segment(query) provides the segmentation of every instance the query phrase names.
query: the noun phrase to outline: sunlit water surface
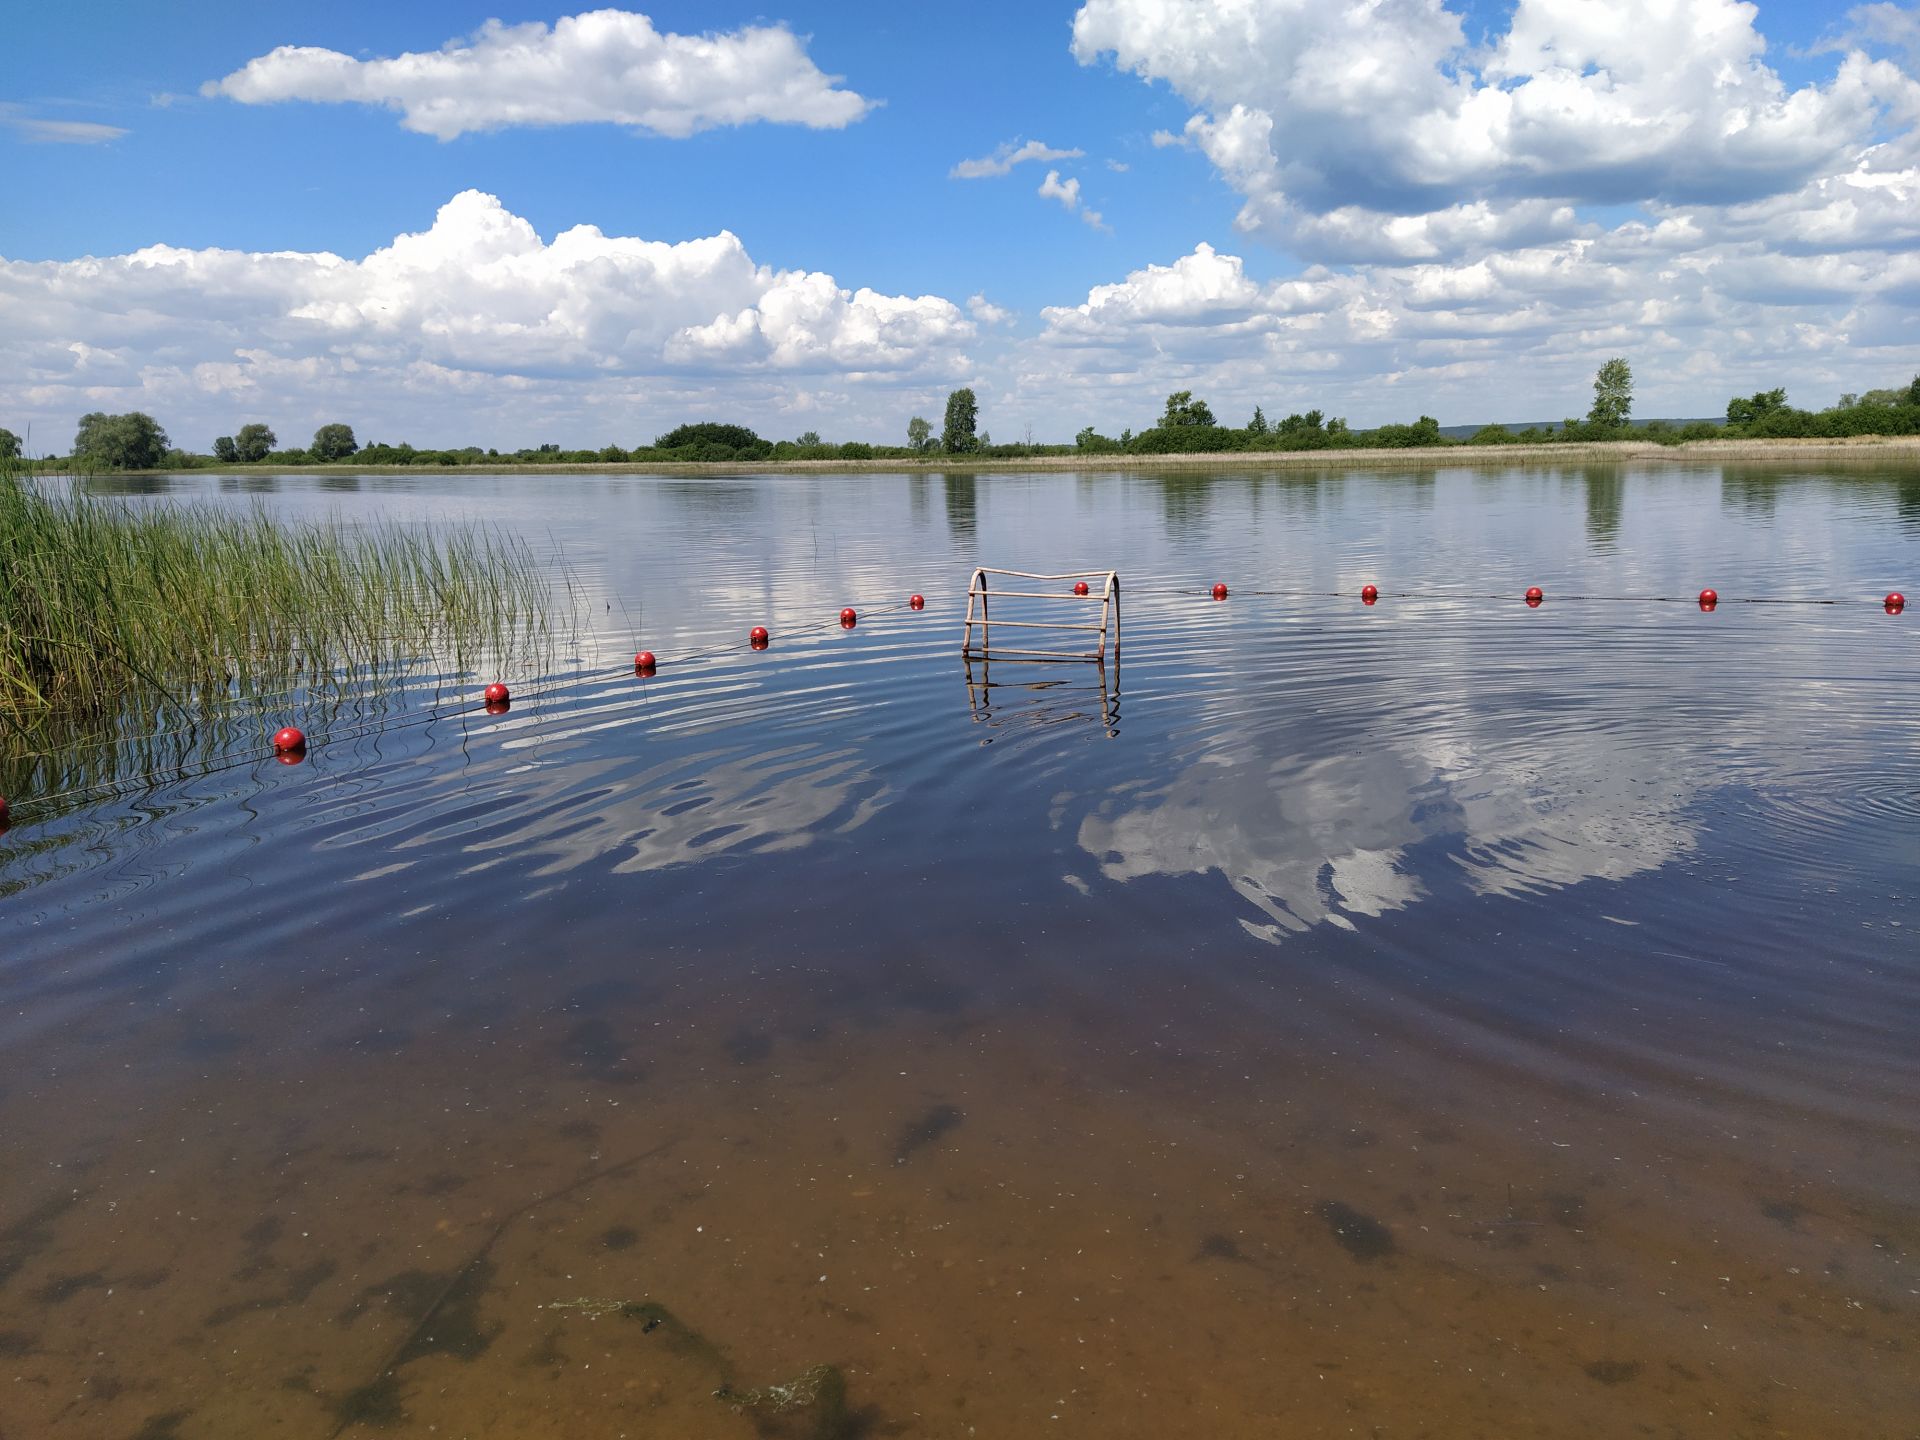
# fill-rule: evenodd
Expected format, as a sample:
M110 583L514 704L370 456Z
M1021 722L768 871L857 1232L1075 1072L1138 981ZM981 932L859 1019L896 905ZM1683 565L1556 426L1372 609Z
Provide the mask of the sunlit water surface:
M186 477L133 488L141 505L195 496L348 519L480 518L521 530L566 573L589 627L498 716L420 696L322 715L264 713L205 766L48 806L20 794L0 862L0 1435L146 1440L273 1436L1905 1436L1920 1433L1920 684L1920 610L1890 617L1876 597L1920 585L1920 475L1668 467L1386 473L783 477ZM975 565L1121 572L1120 665L962 664L966 573ZM291 719L317 736L303 766L261 757L258 736Z

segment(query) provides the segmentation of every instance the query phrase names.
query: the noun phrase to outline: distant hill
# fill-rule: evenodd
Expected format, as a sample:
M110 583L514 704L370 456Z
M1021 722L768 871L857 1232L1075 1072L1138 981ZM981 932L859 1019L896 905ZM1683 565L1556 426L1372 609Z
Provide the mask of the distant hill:
M1657 421L1676 428L1698 423L1705 423L1723 427L1726 422L1724 416L1695 419L1651 417L1632 421L1632 428L1642 428ZM1510 432L1516 434L1529 428L1549 432L1558 430L1564 421L1564 417L1554 420L1538 420L1530 422L1499 422ZM1454 439L1470 437L1484 427L1485 422L1478 424L1444 425L1439 428L1443 436Z

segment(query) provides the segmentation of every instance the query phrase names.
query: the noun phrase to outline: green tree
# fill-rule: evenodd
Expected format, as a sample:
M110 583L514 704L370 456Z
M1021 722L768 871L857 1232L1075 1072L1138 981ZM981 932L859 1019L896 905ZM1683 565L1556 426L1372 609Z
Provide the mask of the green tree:
M688 446L726 446L736 451L752 449L762 443L756 432L744 426L714 422L701 422L690 424L684 424L658 437L655 441L655 449L676 449Z
M1627 359L1616 357L1605 362L1597 373L1594 385L1594 400L1587 419L1591 425L1614 429L1625 426L1631 413L1633 382L1631 370Z
M75 460L85 465L113 469L156 469L164 459L170 443L165 432L152 417L142 412L113 415L93 411L81 418L72 452Z
M353 455L359 448L351 427L343 423L336 422L323 425L315 432L310 450L316 460L327 462L346 459Z
M909 420L907 429L909 447L917 453L925 453L931 445L931 423L923 417L915 416Z
M720 463L732 460L756 461L772 458L777 447L746 426L716 422L699 422L681 425L657 437L650 448L663 452L671 452L671 458L697 462Z
M230 436L219 436L213 443L213 454L215 459L224 464L238 463L240 457L234 438Z
M249 463L264 460L277 444L277 438L271 428L262 423L254 422L242 426L233 439L240 462Z
M1389 424L1376 428L1366 437L1367 442L1380 447L1403 448L1421 448L1435 446L1443 443L1437 420L1433 417L1422 415L1412 424Z
M1908 389L1906 396L1906 404L1920 406L1920 375L1916 375Z
M1194 398L1191 391L1180 391L1169 395L1164 413L1159 423L1161 428L1171 428L1181 426L1213 426L1216 422L1210 409L1205 402Z
M1753 423L1786 408L1786 392L1784 387L1765 392L1757 392L1750 397L1735 397L1729 401L1726 413L1728 425L1745 425Z
M1257 405L1252 418L1246 428L1249 434L1259 436L1269 434L1269 426L1261 407Z
M950 393L947 401L942 439L943 447L948 453L959 454L973 453L981 446L976 431L978 415L977 401L971 388L961 388Z
M12 432L4 428L0 428L0 460L10 460L17 459L20 455L22 446L20 438Z

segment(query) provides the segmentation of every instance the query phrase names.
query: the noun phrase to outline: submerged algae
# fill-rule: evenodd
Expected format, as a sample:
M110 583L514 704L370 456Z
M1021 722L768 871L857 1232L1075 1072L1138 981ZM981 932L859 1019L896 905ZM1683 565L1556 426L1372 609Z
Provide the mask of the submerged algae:
M791 1435L801 1440L842 1440L853 1432L853 1418L847 1409L845 1375L835 1366L821 1363L788 1381L743 1391L724 1386L714 1392L715 1398L752 1417L763 1435Z
M722 1351L703 1335L678 1318L665 1306L653 1301L625 1301L603 1298L581 1297L573 1300L549 1302L545 1308L552 1310L575 1311L596 1319L610 1314L640 1322L642 1334L662 1333L670 1348L683 1355L702 1361L720 1372L723 1378L731 1376L731 1366Z
M722 1379L712 1397L751 1417L763 1435L795 1436L795 1440L842 1440L853 1433L854 1418L848 1410L845 1375L837 1366L819 1363L787 1381L743 1389L732 1384L732 1366L718 1347L658 1302L583 1297L547 1303L548 1310L574 1311L595 1319L611 1315L640 1322L642 1334L662 1333L674 1350L714 1367Z

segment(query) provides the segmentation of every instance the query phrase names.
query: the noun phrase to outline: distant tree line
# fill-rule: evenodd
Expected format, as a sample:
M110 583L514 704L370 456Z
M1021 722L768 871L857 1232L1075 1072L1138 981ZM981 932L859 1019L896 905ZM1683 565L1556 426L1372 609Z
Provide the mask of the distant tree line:
M350 425L336 422L320 426L307 450L276 448L278 440L271 428L262 423L254 422L241 426L234 436L220 436L213 442L212 459L221 465L267 463L291 464L310 463L327 463L352 458L360 449Z
M269 426L257 422L240 426L235 435L216 438L210 455L193 454L173 445L165 429L152 416L138 411L121 414L89 413L79 422L68 463L86 470L139 470L204 468L209 466L270 463L292 465L348 460L358 449L351 427L339 422L319 428L309 449L276 449L277 439ZM22 449L19 438L0 428L0 459L19 459Z
M633 448L564 449L555 443L505 452L474 446L434 450L376 441L361 447L348 424L321 425L306 449L280 449L273 430L253 421L214 441L211 455L190 454L172 445L165 430L149 415L91 413L80 420L70 463L85 469L187 469L213 466L337 464L458 467L497 464L735 463L756 461L910 459L947 455L998 458L1099 454L1193 454L1607 441L1631 437L1670 444L1713 438L1827 438L1920 435L1920 375L1905 387L1846 395L1832 408L1811 412L1789 406L1783 387L1729 400L1725 422L1631 424L1633 376L1627 360L1616 357L1600 367L1588 416L1516 432L1496 423L1462 438L1445 437L1433 416L1360 430L1315 408L1270 421L1260 405L1245 426L1222 426L1206 401L1185 390L1169 394L1160 417L1148 428L1107 437L1088 425L1069 445L997 444L979 426L979 404L971 387L951 392L939 434L924 416L909 419L906 446L827 442L814 430L790 440L766 440L746 426L712 421L683 424ZM23 444L13 432L0 428L0 461L20 458Z
M496 463L569 465L645 463L721 463L798 460L855 460L907 454L903 449L858 442L828 443L811 430L792 440L768 441L746 426L716 422L686 423L630 450L617 445L572 450L553 443L511 451L473 447L443 450L418 449L407 444L370 443L357 454L358 462L369 465L454 466Z
M1271 423L1258 405L1246 427L1220 427L1207 404L1185 390L1169 395L1162 415L1151 429L1109 438L1088 427L1076 435L1076 449L1089 453L1139 454L1465 446L1610 441L1631 438L1669 444L1720 438L1837 438L1868 435L1899 436L1920 434L1920 376L1906 387L1846 396L1831 409L1811 413L1788 406L1783 388L1729 401L1725 425L1707 421L1676 425L1659 419L1636 427L1631 422L1633 380L1628 360L1615 357L1601 366L1594 382L1594 401L1585 419L1569 418L1557 425L1513 430L1495 423L1464 437L1445 437L1434 417L1422 415L1413 422L1357 430L1314 409Z
M1864 394L1843 396L1837 405L1821 411L1800 410L1788 405L1784 388L1734 398L1728 404L1726 433L1755 438L1838 438L1869 435L1902 435L1920 433L1920 375L1905 388L1869 391Z

